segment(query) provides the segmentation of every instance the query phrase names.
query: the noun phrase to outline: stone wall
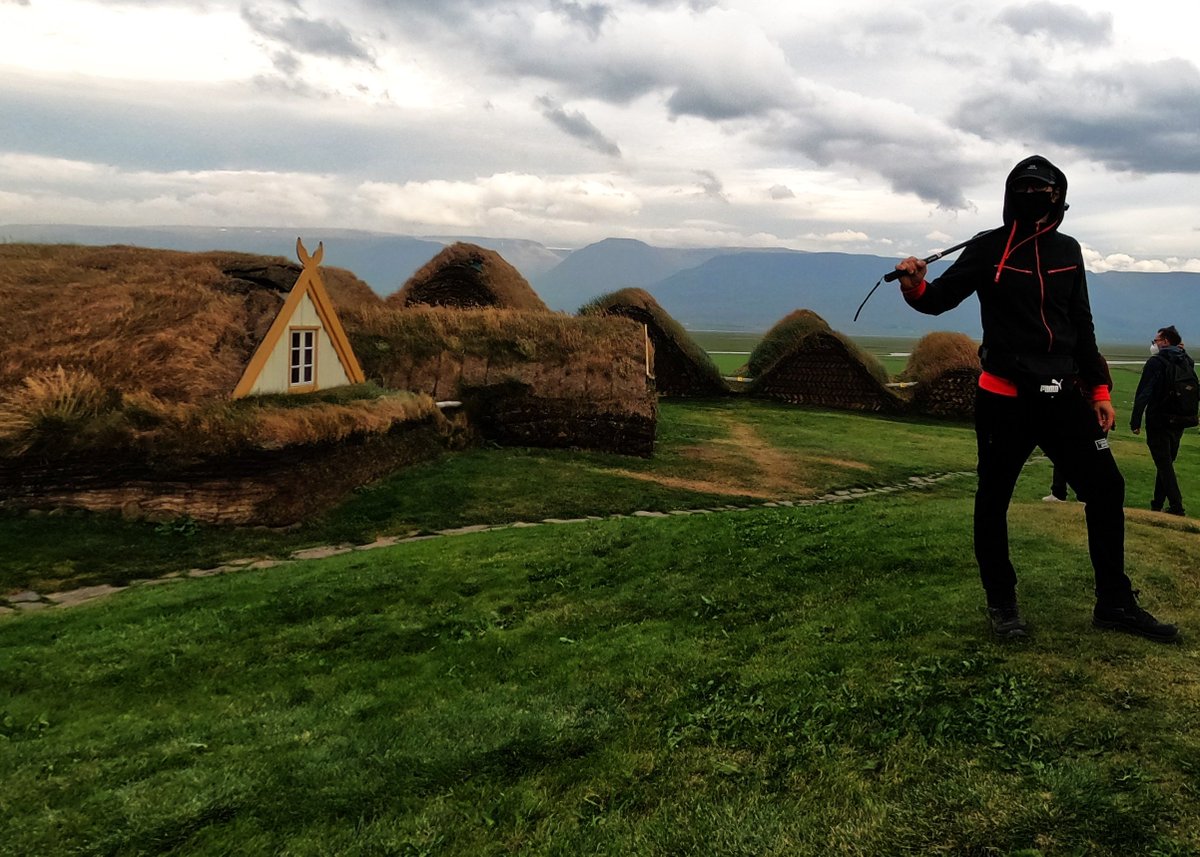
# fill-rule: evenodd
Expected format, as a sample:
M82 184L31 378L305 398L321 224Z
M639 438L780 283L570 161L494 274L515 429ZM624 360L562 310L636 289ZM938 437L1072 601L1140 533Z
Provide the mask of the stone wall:
M120 511L129 518L167 519L184 515L206 523L245 525L285 526L301 522L337 504L356 488L390 474L403 466L438 456L446 447L446 432L433 422L403 425L389 434L354 437L342 442L245 453L240 455L178 463L145 459L116 461L106 458L29 461L0 460L0 508L80 508L95 511Z

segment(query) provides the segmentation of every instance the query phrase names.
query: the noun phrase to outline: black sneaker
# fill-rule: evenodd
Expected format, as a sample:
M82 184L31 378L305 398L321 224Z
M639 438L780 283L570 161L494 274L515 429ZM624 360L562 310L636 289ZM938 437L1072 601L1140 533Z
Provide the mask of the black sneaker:
M1096 605L1093 615L1093 625L1098 628L1124 631L1158 642L1175 642L1178 638L1178 630L1175 625L1159 621L1150 613L1137 605L1136 598L1137 593L1134 592L1129 604L1125 606L1106 606Z
M1021 616L1017 606L1015 602L1000 606L989 606L987 610L993 635L1000 640L1014 640L1027 639L1029 635L1027 625Z

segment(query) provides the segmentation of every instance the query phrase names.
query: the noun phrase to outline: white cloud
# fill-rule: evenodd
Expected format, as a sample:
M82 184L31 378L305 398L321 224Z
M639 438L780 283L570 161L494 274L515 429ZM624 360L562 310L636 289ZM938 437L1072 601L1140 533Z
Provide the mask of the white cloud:
M356 190L357 204L364 210L378 215L396 227L438 227L473 230L492 222L500 222L507 230L521 225L536 226L561 221L577 227L598 219L606 221L636 216L641 204L635 194L602 177L578 177L548 178L525 174L503 173L469 182L434 181L398 183L363 182Z
M742 245L928 254L998 223L1001 181L1012 163L1036 149L1066 169L1072 181L1067 231L1093 248L1095 266L1194 268L1200 186L1195 129L1187 124L1200 90L1199 11L1164 1L1018 4L1008 8L918 0L900 5L865 0L798 7L762 0L712 2L544 0L257 0L246 13L244 0L60 0L25 3L0 1L0 31L9 36L0 66L0 221L278 225L291 217L370 229L433 229L580 244L611 235L687 245Z

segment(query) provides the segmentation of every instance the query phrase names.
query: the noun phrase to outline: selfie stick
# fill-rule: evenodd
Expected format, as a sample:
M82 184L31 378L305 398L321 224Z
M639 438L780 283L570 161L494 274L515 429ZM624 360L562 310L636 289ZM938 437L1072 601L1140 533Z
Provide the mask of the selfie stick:
M978 234L967 240L927 257L923 261L927 264L934 262L969 245L997 230L989 230ZM854 321L856 321L863 307L882 282L893 282L906 274L898 270L894 270L884 275L874 286L860 305L854 316Z

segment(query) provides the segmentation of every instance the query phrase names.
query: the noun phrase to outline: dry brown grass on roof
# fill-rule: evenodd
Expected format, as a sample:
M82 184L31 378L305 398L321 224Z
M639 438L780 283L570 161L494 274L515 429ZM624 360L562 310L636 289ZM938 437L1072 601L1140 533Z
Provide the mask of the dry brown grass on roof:
M127 393L144 392L171 403L229 396L301 270L286 259L228 252L192 253L121 246L99 247L9 244L0 246L0 372L0 389L16 387L28 376L57 367L94 376L103 387ZM347 272L336 272L325 281L335 307L380 305L361 290L370 289Z
M581 307L579 315L610 315L627 317L647 326L654 348L654 362L657 389L665 395L713 395L729 392L720 371L709 355L665 309L644 289L630 287L600 296Z
M586 351L612 354L614 346L625 341L630 321L600 317L574 317L556 313L496 308L480 308L464 311L438 307L417 306L409 309L392 307L345 314L343 321L356 353L368 374L368 365L375 366L399 356L409 359L426 359L445 352L500 361L560 363Z
M905 379L928 384L949 370L980 370L978 343L966 334L946 331L937 331L926 334L914 346L902 375Z
M981 370L977 343L965 334L954 332L932 332L923 337L914 347L903 374L906 379L918 382L911 392L912 407L918 412L932 416L951 419L969 420L973 414L979 375Z
M447 427L431 398L418 393L386 391L372 384L353 385L300 396L263 396L196 403L166 402L146 392L119 394L104 388L90 372L57 368L30 375L19 386L0 392L0 457L17 458L31 453L40 459L69 457L78 454L118 456L150 455L162 458L190 458L340 442L349 438L385 434L402 424L430 421Z
M465 308L474 307L493 307L548 312L549 310L525 278L496 252L470 243L456 242L443 250L412 275L398 291L387 298L388 305L403 307L422 305Z

